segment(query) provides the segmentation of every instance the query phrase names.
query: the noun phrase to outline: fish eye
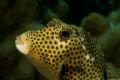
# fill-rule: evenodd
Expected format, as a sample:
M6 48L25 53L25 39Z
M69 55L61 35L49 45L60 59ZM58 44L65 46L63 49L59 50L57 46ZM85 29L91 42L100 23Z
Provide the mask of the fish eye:
M61 31L60 31L59 35L61 39L65 40L69 39L70 35L70 31L68 30L63 30Z
M66 38L70 36L69 32L67 31L63 31L62 30L61 35Z

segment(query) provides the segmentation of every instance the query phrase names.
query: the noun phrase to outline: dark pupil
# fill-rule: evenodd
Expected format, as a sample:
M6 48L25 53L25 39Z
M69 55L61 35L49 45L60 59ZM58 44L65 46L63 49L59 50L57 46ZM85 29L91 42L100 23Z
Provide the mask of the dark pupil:
M69 36L69 32L65 31L62 31L62 36L66 38L70 37Z

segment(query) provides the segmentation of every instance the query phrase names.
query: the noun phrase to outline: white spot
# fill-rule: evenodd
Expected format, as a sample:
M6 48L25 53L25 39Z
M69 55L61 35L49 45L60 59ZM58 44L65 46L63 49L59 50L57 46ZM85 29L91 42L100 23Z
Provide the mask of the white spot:
M92 57L91 60L94 61L95 59L96 58Z
M81 41L84 41L84 38L81 37Z
M86 59L90 59L90 55L88 53L85 57Z
M86 49L86 48L83 44L82 47L85 51Z

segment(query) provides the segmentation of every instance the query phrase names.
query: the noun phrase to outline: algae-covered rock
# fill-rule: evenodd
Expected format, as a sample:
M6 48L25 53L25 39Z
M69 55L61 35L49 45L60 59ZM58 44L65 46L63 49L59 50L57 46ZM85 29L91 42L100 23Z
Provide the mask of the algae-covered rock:
M0 80L32 80L38 77L35 77L36 73L35 69L31 66L31 65L23 56L18 54L18 51L16 51L15 45L14 41L17 34L21 34L20 33L29 29L32 29L39 28L35 26L39 26L40 28L40 25L35 25L37 22L35 22L36 20L37 13L36 8L37 10L36 6L37 6L34 0L0 0ZM34 25L33 27L32 24L34 24Z
M116 67L120 68L120 26L113 28L103 34L98 38L98 42L100 43L105 54L105 59L109 62L111 63Z
M67 3L63 0L59 0L58 2L58 6L57 4L55 12L63 19L65 19L70 13L70 8L68 4L69 3Z
M92 13L90 14L84 18L83 19L81 23L81 26L86 30L92 34L92 35L96 37L100 35L106 31L107 31L109 27L108 27L106 19L104 16L98 13Z
M113 28L118 26L119 24L120 26L120 9L116 10L111 12L110 13L107 18L107 21L110 27Z
M30 22L34 20L36 15L36 6L35 2L32 1L34 0L0 0L0 24L1 22L0 27L8 26L11 27L9 26L15 27L13 25L17 24L18 25L25 23Z

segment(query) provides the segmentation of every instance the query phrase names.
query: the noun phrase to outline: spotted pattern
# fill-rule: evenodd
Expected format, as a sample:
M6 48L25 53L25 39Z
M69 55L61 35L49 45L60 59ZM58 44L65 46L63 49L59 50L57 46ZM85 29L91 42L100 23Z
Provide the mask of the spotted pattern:
M45 65L47 66L46 70L48 71L47 74L48 74L46 77L46 74L42 74L49 80L53 80L55 77L55 80L57 79L58 80L105 80L109 79L108 73L106 67L105 63L104 65L104 59L103 61L104 56L99 45L98 45L96 41L90 34L80 27L78 27L74 25L70 25L63 22L59 20L55 19L54 19L48 23L46 27L40 30L34 31L29 31L21 35L22 37L24 34L24 42L30 42L30 47L29 54L27 55L29 59L33 62L33 64L37 66L37 70L38 68L41 73L41 67L38 66L42 66ZM54 78L50 78L49 76L50 74L54 74L52 75Z

